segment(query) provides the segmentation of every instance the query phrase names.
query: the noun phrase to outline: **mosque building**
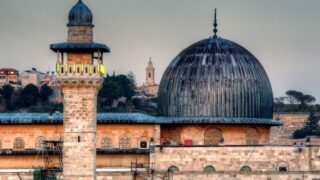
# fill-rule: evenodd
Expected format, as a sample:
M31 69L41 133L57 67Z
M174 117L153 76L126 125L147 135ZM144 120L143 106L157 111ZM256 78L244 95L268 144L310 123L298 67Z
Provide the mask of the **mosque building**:
M236 43L218 36L216 17L214 23L214 32L211 37L197 42L182 50L171 62L163 74L159 88L158 116L154 116L137 113L96 113L97 93L101 85L104 71L102 54L112 52L107 45L93 42L93 15L89 8L81 0L69 11L68 36L67 42L54 44L49 47L57 53L57 81L61 86L63 92L64 108L63 114L31 113L0 113L0 180L15 179L31 179L35 168L57 169L62 168L61 178L66 179L212 179L316 179L320 177L320 145L276 145L270 143L270 127L281 126L281 122L273 119L272 110L273 95L271 85L266 72L256 57L245 48ZM62 149L50 149L53 151L44 151L43 142L63 145ZM154 84L152 64L146 69L151 72L146 81ZM42 159L48 157L48 152L52 154L51 159Z

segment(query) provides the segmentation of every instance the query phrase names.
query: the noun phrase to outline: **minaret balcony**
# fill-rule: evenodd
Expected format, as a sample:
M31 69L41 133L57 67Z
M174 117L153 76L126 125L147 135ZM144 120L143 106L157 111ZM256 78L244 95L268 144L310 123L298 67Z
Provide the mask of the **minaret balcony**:
M104 73L105 75L105 70L103 64L99 64L95 65L91 64L63 64L57 63L56 65L56 69L57 79L58 83L62 85L65 84L72 84L77 83L75 84L83 83L88 84L94 83L94 84L98 83L99 85L102 81Z

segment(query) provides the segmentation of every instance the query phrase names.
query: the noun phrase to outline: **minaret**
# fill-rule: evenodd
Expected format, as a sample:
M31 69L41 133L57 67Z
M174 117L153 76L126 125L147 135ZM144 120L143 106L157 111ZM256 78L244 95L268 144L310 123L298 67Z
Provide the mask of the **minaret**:
M151 58L152 57L150 57L148 65L146 69L146 84L149 86L151 86L155 85L155 67L154 69L153 64Z
M111 51L106 45L93 42L93 31L92 14L89 8L80 0L69 12L68 35L67 42L63 43L51 44L50 48L57 53L57 62L56 67L57 77L57 81L60 85L63 93L64 113L64 120L63 124L64 128L63 141L63 176L65 180L84 179L96 179L96 127L97 95L102 84L104 72L103 59L103 53Z

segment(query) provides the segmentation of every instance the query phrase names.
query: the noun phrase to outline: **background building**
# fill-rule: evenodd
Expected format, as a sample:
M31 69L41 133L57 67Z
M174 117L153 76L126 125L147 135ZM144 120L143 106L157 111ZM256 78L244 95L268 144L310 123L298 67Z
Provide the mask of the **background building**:
M146 82L141 86L137 87L137 91L138 95L136 96L143 96L143 94L148 95L156 96L158 95L159 85L155 83L155 69L153 65L151 58L150 59L147 66L146 71Z
M14 86L17 86L19 83L19 71L13 68L1 68L0 71L0 86L2 86L6 84L10 84Z
M33 84L38 87L40 87L43 79L48 74L39 71L35 68L31 68L33 69L23 71L21 74L21 75L20 79L23 87L27 86L29 84Z

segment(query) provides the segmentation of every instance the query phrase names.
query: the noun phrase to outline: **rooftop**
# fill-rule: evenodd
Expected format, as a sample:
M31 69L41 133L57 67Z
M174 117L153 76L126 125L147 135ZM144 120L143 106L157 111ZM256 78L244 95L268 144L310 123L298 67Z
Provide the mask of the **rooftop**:
M259 125L278 126L283 124L280 121L271 119L247 118L236 118L214 117L175 117L157 116L153 116L140 113L97 113L97 122L100 124L244 124ZM51 115L48 113L0 113L0 124L4 125L5 124L63 124L63 113L56 113Z

